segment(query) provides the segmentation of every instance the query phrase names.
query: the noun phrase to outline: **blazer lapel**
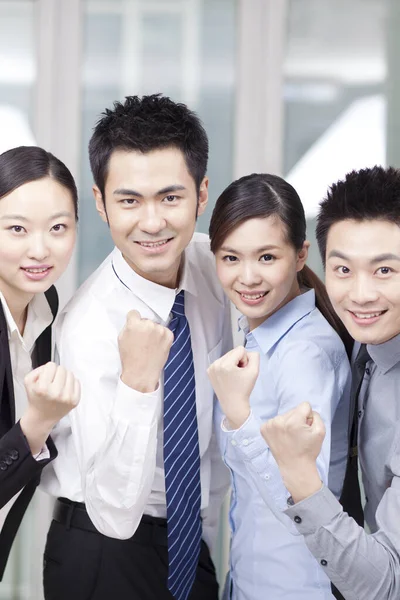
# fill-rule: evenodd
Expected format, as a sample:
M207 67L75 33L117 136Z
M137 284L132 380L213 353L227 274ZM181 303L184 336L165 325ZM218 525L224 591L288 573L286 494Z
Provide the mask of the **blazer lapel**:
M7 325L2 305L0 301L0 394L0 436L10 429L15 422L15 404L14 393L9 345L7 330Z

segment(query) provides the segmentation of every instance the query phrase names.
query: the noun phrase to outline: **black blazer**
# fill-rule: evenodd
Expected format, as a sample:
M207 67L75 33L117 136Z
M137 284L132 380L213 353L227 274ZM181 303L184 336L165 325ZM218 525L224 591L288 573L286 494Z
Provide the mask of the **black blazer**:
M2 305L0 301L0 509L4 506L14 495L23 490L13 505L6 519L0 534L0 581L2 579L10 550L15 537L27 507L39 482L42 468L57 456L57 451L50 437L47 441L47 445L50 452L50 458L45 460L37 461L33 458L27 441L21 429L19 422L15 424L15 402L10 353L8 339L7 325ZM34 368L51 360L51 324L37 340L32 361ZM56 290L53 286L45 293L54 317L58 308L58 298Z

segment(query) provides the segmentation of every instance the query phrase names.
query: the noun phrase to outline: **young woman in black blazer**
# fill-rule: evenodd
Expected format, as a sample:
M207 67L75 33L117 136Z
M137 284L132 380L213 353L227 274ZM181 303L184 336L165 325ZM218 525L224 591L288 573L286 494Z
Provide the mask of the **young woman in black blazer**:
M56 457L57 451L49 435L54 425L78 403L80 394L79 383L72 374L51 362L51 326L57 313L58 299L54 283L67 267L75 243L77 215L77 192L73 177L65 165L51 154L38 147L19 147L0 154L0 529L0 581L3 575L10 549L25 511L39 482L41 471L45 465Z

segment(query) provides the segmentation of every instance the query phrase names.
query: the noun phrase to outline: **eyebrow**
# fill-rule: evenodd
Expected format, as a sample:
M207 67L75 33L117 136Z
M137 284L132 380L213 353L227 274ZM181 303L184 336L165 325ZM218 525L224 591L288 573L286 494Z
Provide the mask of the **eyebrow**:
M186 190L185 186L177 184L171 185L157 191L155 195L158 196L179 191L183 191ZM127 188L119 188L113 191L113 195L135 196L143 199L144 195L135 190Z
M274 245L267 245L254 250L254 253L257 254L264 252L270 251L271 250L275 250L279 249L279 247ZM235 254L239 254L241 253L234 249L226 246L221 246L220 250L225 252L229 252Z
M392 253L384 253L377 256L370 260L370 264L374 264L382 262L391 260L395 260L400 261L400 256ZM328 255L328 259L333 258L338 258L346 261L350 261L351 259L342 253L333 249Z
M2 220L19 220L23 222L29 222L29 219L25 217L22 215L14 214L10 214L12 215L5 215L0 218ZM49 221L60 218L64 217L68 217L73 218L73 216L71 212L67 211L62 211L53 215L49 218Z

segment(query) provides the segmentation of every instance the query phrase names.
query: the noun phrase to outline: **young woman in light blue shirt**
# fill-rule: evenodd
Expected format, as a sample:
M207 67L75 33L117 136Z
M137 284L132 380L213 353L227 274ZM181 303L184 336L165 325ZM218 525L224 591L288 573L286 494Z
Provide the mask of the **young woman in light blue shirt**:
M225 596L234 600L327 600L332 598L330 582L283 511L290 500L274 460L260 433L261 423L307 401L322 417L328 430L318 462L321 480L327 484L331 450L331 425L335 416L335 460L331 485L339 495L345 465L348 400L350 388L350 368L345 345L349 341L329 302L322 282L306 265L309 243L306 239L306 220L300 198L292 186L277 176L253 174L232 183L217 200L210 224L211 248L215 255L219 279L226 293L240 312L239 326L245 337L244 346L239 346L213 364L208 371L222 410L217 415L216 427L222 455L232 475L232 493L229 518L231 529L230 582Z

